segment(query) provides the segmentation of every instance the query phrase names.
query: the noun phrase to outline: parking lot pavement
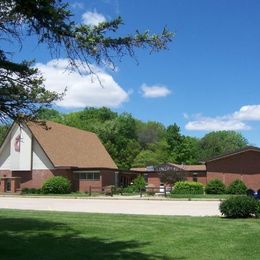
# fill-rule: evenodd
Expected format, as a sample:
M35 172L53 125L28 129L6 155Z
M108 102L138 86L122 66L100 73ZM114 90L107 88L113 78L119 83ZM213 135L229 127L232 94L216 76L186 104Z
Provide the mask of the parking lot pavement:
M171 215L176 216L180 215L195 216L213 216L220 215L219 208L219 201L172 201L140 200L118 200L109 199L111 200L103 199L80 199L42 198L32 198L10 197L0 197L0 209L40 210L53 211L82 212L97 213L108 213L131 214L158 215Z

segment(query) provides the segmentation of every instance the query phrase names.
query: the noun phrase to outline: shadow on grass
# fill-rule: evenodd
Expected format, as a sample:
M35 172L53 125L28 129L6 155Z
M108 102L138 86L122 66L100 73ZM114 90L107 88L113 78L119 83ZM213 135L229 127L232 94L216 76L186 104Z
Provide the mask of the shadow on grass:
M68 225L64 223L55 222L31 218L12 218L0 217L0 258L3 259L140 259L144 260L161 259L171 259L161 255L150 255L142 252L143 247L144 247L150 244L132 240L128 241L119 241L97 238L99 237L89 237L87 230L81 232L74 230ZM106 223L100 223L100 225L104 225Z

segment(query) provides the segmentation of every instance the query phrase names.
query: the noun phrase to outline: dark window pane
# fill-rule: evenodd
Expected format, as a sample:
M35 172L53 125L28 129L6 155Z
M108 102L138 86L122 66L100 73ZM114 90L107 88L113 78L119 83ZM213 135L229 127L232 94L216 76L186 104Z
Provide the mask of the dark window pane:
M94 173L94 178L95 180L99 180L100 178L100 173Z
M80 177L79 175L80 179L86 179L86 174L84 173L80 173Z
M85 173L87 174L87 178L88 180L92 180L93 178L93 173L91 172L87 172L89 173Z

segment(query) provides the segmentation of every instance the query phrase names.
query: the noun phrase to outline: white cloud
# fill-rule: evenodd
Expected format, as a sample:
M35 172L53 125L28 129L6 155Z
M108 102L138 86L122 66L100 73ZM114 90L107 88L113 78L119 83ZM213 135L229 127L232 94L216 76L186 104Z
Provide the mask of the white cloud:
M260 121L260 105L246 105L241 107L238 111L236 111L231 114L226 115L218 117L204 117L201 115L193 116L194 120L188 122L185 127L188 130L200 130L204 131L225 130L248 130L252 128L244 122L247 121ZM183 118L188 119L187 115L186 114Z
M92 11L94 12L89 11L85 12L82 16L82 19L83 23L88 25L95 26L102 22L105 22L106 20L105 16L103 14L96 12L96 10Z
M185 129L189 130L206 131L210 131L229 130L247 130L251 128L243 122L241 122L237 120L224 118L218 117L214 118L206 117L201 117L196 120L188 122L185 126Z
M67 91L64 99L55 103L59 106L69 108L73 108L96 107L106 106L109 107L117 107L128 100L129 94L114 80L112 76L100 68L93 65L90 67L96 74L96 76L89 73L85 70L83 66L80 69L81 75L75 71L69 71L65 69L68 67L68 60L64 59L60 59L56 60L52 60L45 64L39 63L35 65L42 73L46 80L45 83L47 89L62 93L67 86ZM99 80L101 81L102 85L100 84Z
M234 112L233 114L233 118L238 119L236 120L251 121L259 121L260 119L260 105L245 105L247 106L242 106L239 111Z
M149 86L145 84L142 84L141 89L142 96L146 98L151 98L164 97L170 94L171 92L169 88L165 86L161 85L155 85Z

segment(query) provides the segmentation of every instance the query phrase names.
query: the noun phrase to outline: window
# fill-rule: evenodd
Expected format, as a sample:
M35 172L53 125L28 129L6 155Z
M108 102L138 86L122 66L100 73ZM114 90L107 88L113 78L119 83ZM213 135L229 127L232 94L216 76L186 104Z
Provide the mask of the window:
M74 172L79 174L79 179L84 180L91 180L89 181L93 180L92 181L96 180L100 180L100 172L98 171L80 171Z

